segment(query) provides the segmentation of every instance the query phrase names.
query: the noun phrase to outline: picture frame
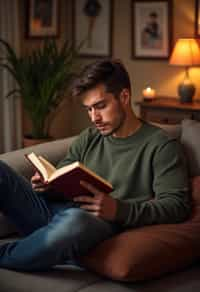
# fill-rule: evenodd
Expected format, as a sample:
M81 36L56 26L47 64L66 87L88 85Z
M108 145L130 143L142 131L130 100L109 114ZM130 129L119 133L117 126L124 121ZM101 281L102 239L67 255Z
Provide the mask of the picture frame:
M197 38L200 37L200 0L195 0L195 35Z
M132 57L135 59L168 59L171 51L172 43L172 0L132 0Z
M73 7L73 43L74 47L80 46L79 55L85 57L108 57L112 55L112 38L113 16L113 0L74 0Z
M28 0L26 1L27 9L27 18L26 23L27 21L26 37L29 38L48 38L57 37L59 33L59 0Z

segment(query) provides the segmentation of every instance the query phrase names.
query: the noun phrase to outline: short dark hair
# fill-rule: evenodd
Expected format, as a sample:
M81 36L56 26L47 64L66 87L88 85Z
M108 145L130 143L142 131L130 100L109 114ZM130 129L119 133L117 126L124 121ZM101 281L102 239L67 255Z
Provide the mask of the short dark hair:
M71 90L72 96L80 96L86 92L86 91L91 89L95 87L100 84L105 85L106 91L114 94L117 98L121 91L125 88L131 91L131 86L130 82L129 75L123 64L122 64L120 60L102 59L91 64L87 65L75 80L72 86Z

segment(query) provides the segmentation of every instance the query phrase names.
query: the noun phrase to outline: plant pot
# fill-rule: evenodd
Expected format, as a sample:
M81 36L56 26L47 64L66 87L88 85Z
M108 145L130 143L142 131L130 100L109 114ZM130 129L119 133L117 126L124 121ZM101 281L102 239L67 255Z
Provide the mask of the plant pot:
M52 137L37 139L29 137L24 137L23 140L23 147L28 147L39 144L49 142L53 140L53 138Z

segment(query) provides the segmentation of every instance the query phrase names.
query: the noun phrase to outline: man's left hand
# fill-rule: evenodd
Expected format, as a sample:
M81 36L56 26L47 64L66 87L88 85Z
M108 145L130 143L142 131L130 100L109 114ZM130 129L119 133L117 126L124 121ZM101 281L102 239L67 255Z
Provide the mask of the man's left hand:
M91 193L95 196L78 196L73 199L75 200L73 201L82 203L80 207L90 212L94 215L103 219L111 221L114 221L115 219L117 208L117 201L106 193L100 191L92 185L84 181L81 181L80 184Z

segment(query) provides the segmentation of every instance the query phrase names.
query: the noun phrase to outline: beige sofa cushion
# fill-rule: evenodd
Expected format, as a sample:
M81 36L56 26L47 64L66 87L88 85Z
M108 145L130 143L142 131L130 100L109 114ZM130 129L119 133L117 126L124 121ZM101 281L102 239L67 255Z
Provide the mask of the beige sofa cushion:
M161 128L167 132L168 132L169 135L174 138L180 139L181 137L181 124L172 124L174 125L168 124L162 124L153 122L150 124L152 124Z
M29 153L33 151L38 154L42 155L48 159L52 164L56 165L58 161L64 157L67 153L69 147L72 142L76 137L76 136L68 138L67 138L41 144L36 145L18 150L10 152L0 155L0 160L4 161L18 172L28 178L30 178L33 173L33 169L30 165L29 163L24 156L24 155Z

